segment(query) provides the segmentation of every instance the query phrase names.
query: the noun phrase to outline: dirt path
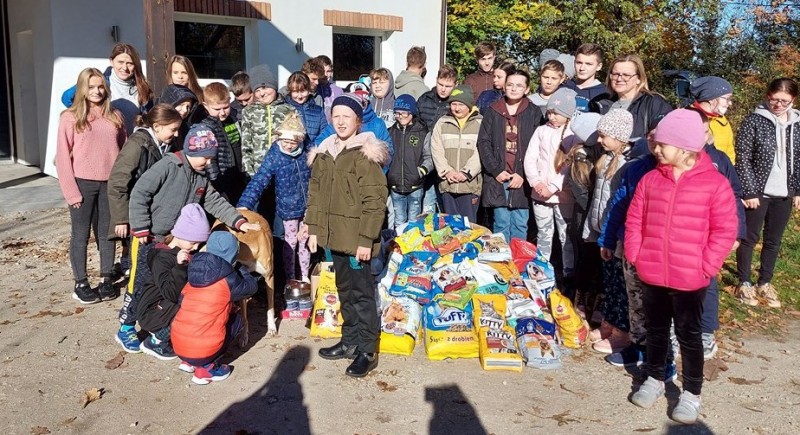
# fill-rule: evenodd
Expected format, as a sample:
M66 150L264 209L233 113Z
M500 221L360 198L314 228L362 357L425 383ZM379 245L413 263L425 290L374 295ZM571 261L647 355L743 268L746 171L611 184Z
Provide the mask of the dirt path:
M266 320L262 309L257 309L251 349L231 355L235 369L229 381L198 387L171 362L163 362L142 354L124 356L124 361L115 360L121 349L113 340L118 301L81 308L71 298L72 281L67 254L69 224L66 209L38 212L0 215L0 433L18 434L75 433L121 434L158 433L272 433L357 434L494 433L743 433L800 434L800 322L793 321L781 339L748 335L739 341L723 340L720 361L729 369L705 385L702 423L692 427L675 427L667 416L679 393L675 387L669 391L670 401L661 401L652 410L640 410L626 401L636 376L606 364L598 354L581 349L564 358L564 368L554 371L527 369L522 373L482 371L477 360L429 362L420 348L412 357L383 356L378 370L361 381L344 377L345 362L328 362L317 357L317 350L331 342L309 338L303 323L283 322L278 339L264 338ZM104 390L101 398L82 407L84 392L93 388ZM89 268L98 266L94 255Z

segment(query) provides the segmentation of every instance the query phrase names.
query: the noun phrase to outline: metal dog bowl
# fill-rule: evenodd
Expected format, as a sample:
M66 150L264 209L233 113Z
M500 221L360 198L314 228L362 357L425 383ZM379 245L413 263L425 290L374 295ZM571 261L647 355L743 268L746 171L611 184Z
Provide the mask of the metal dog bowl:
M295 299L306 298L310 296L311 292L311 287L310 283L308 283L296 280L290 280L287 284L284 291L284 296L287 300L291 299Z

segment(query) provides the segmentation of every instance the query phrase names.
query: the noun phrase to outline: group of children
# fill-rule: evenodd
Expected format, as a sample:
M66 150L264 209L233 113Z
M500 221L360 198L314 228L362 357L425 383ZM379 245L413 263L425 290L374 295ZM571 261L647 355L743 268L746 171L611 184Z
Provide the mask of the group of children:
M57 168L73 220L71 255L76 283L74 297L84 304L116 297L110 284L115 244L100 236L101 285L93 290L84 271L89 226L121 239L131 236L132 268L116 339L128 352L142 351L163 359L181 357L181 368L193 372L197 384L224 379L231 370L215 361L238 328L231 302L255 293L255 280L235 267L236 240L227 232L208 233L208 214L240 232L259 228L245 221L233 205L267 214L274 234L283 240L282 261L288 285L307 284L312 253L323 247L331 252L344 320L342 341L319 352L324 359L354 359L345 374L363 377L377 366L377 311L370 262L378 254L382 228L392 228L437 208L489 226L507 238L535 239L539 250L549 260L558 237L560 280L583 314L600 327L591 332L593 347L615 365L646 364L648 379L632 397L634 404L648 407L663 394L663 382L673 379L671 323L683 362L684 392L672 418L689 423L699 416L705 334L700 321L715 303L707 296L726 255L743 236L738 180L726 155L716 150L707 112L694 107L669 111L648 88L641 61L635 54L615 58L606 85L596 78L603 65L603 52L596 44L581 44L574 57L546 50L540 61L538 88L533 88L530 74L507 61L495 68L495 46L483 42L475 48L478 70L459 85L453 67L440 66L433 89L418 86L426 70L424 49L412 47L395 89L392 72L382 67L370 72L370 90L345 93L332 82L332 64L326 56L310 59L282 87L264 64L233 77L231 89L214 82L200 91L189 60L177 61L169 74L170 82L155 107L140 109L136 129L125 131L126 113L112 108L118 99L110 82L121 80L134 90L141 77L137 55L123 54L135 64L126 76L113 55L110 79L93 68L82 71L69 109L61 117ZM729 98L730 85L722 79L698 82L697 94ZM135 326L137 322L151 336L140 344ZM206 252L194 253L205 242Z

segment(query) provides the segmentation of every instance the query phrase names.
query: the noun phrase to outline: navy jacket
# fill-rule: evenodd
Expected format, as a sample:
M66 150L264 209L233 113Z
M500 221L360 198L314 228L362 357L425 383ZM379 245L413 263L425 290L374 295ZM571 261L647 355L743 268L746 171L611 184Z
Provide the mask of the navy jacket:
M299 219L305 215L307 204L307 194L311 170L307 163L307 149L303 149L302 153L295 157L289 156L280 150L280 144L276 142L270 148L261 165L241 196L236 207L244 207L250 210L254 210L264 192L274 180L275 184L276 204L276 211L279 217L284 220Z
M188 268L188 282L197 288L207 287L220 280L226 280L230 293L230 301L235 302L250 297L255 294L258 288L257 283L257 278L245 270L243 271L241 267L235 267L222 258L207 252L199 252L193 256Z

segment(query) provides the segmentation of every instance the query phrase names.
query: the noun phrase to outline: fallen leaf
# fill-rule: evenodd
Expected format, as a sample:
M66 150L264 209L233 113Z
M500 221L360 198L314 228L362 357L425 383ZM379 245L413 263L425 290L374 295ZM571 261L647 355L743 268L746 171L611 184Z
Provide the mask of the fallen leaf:
M761 384L767 378L763 378L760 380L748 380L743 378L733 377L728 377L729 381L737 385L750 385Z
M92 389L85 391L83 397L81 401L82 408L86 408L89 403L99 400L102 396L104 391L102 388L98 389L99 388L92 388Z
M652 427L648 427L646 428L641 428L633 430L636 432L650 432L655 430L657 429Z
M745 356L751 357L754 355L750 352L742 349L737 349L733 351L736 353Z
M728 366L722 359L718 358L713 359L705 362L703 369L704 374L704 378L709 381L713 381L718 379L720 372L728 370Z
M74 311L75 314L79 314L83 312L84 312L85 308L83 307L76 307Z
M113 358L107 361L105 365L105 369L113 370L119 368L123 364L125 359L126 353L125 351L119 351L119 353Z
M299 341L304 340L307 338L304 336L298 336L293 338L295 339L293 340L297 340Z
M45 352L41 355L48 357L54 357L56 354L56 352L48 351L50 352Z
M742 404L741 406L746 409L756 412L761 413L765 412L764 411L751 406L746 405Z
M580 420L571 416L569 411L566 411L560 414L555 414L549 417L550 418L557 421L558 426L566 425L572 422L580 423Z
M66 426L74 422L77 418L78 417L74 416L73 417L66 419L60 423L62 426Z
M316 366L312 365L308 365L304 367L304 371L312 371L316 370Z
M36 435L43 435L50 434L51 432L47 427L37 426L33 426L35 427L31 427L31 434Z
M560 388L565 391L569 392L576 395L577 396L582 398L586 398L590 396L587 393L579 392L574 391L565 386L566 385L562 383L561 385L560 383Z
M773 359L763 355L757 355L758 358L763 360L767 362L771 362L772 360Z
M395 391L397 390L397 386L391 385L384 381L377 381L377 384L380 389L384 392L390 392Z

